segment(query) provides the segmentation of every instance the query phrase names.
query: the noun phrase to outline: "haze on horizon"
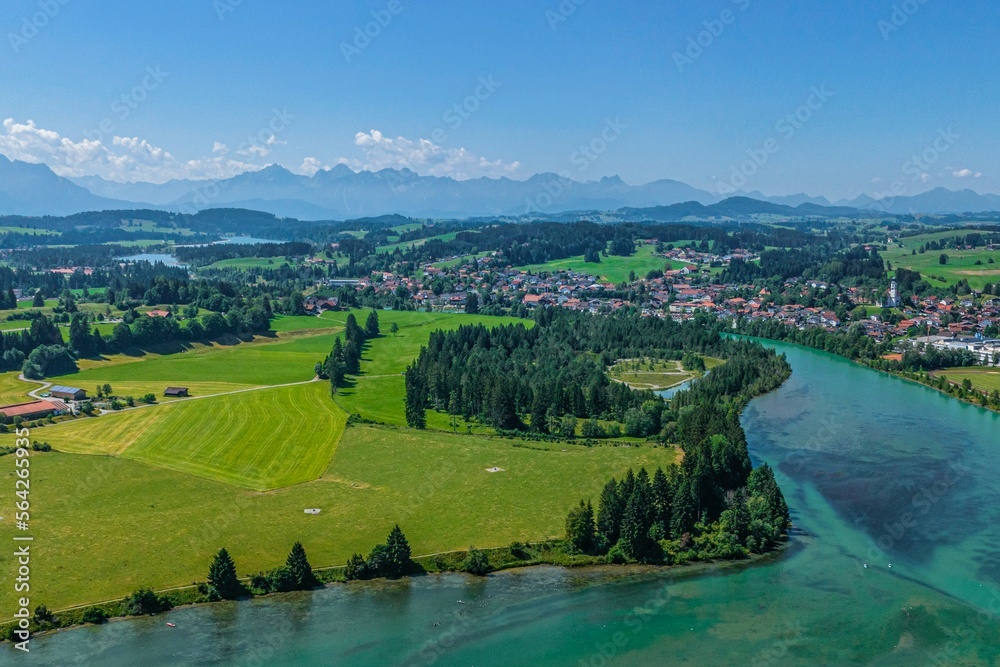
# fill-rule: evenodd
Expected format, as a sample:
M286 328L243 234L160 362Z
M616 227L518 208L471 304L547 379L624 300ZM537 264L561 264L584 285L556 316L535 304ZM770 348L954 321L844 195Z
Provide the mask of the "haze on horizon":
M525 179L538 172L564 173L579 181L618 175L632 185L669 177L718 194L729 188L777 195L802 192L834 198L884 194L893 183L907 196L938 187L1000 192L1000 176L991 165L1000 143L986 109L996 108L1000 95L990 76L1000 51L1000 6L981 0L948 4L926 0L849 0L831 5L735 0L617 7L586 0L513 0L501 12L481 1L420 4L407 0L374 0L334 6L312 2L289 8L251 0L183 0L154 7L112 0L96 5L65 0L11 0L3 22L4 43L0 47L0 152L12 159L44 163L63 176L97 175L116 181L222 178L276 162L304 175L340 164L358 169L407 168L423 175Z

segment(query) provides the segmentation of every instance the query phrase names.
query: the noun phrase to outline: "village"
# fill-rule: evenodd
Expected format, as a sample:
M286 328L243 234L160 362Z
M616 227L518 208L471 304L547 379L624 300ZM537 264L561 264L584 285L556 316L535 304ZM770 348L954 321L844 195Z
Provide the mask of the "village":
M657 254L668 268L618 284L600 278L601 264L594 264L593 272L573 270L529 271L504 264L498 252L472 258L456 258L423 265L421 277L382 272L351 282L357 291L372 290L379 295L398 294L401 289L411 294L419 310L461 313L469 309L469 295L475 291L477 307L487 299L520 312L548 306L601 314L629 307L639 308L644 316L688 320L703 312L724 320L769 320L802 330L817 327L832 333L856 325L878 343L896 339L899 350L920 343L942 349L966 349L979 356L984 365L1000 365L1000 340L996 340L1000 316L1000 298L975 291L961 297L901 297L895 281L882 294L805 279L785 281L776 295L767 286L718 282L715 277L736 258L751 262L758 258L752 253L738 249L721 256L688 248L672 248ZM337 307L337 299L312 296L305 300L306 311L314 314ZM320 290L345 285L345 281L324 281L316 285ZM828 295L836 295L834 308L822 305ZM643 243L656 245L655 238Z

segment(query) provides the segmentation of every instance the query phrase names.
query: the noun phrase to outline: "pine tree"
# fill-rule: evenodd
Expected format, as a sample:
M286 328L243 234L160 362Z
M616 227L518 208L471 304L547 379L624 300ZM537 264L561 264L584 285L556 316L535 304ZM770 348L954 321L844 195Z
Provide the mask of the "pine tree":
M622 522L621 535L621 544L626 555L641 562L649 561L653 554L653 545L650 534L654 519L654 507L651 488L648 479L648 472L643 468L635 479L631 496L627 500Z
M662 468L658 468L653 476L652 489L653 500L655 507L654 529L658 539L669 539L671 534L671 517L673 488Z
M235 563L226 549L222 548L215 557L210 567L208 578L210 589L217 597L224 599L234 599L243 594L243 587L237 577Z
M349 340L344 348L344 368L346 373L351 374L360 374L361 346L353 340Z
M405 373L405 415L408 427L422 429L426 427L426 388L423 383L423 379L416 366L409 366Z
M411 549L405 536L397 523L388 536L386 543L386 547L387 551L386 556L388 573L392 576L401 576L409 571L412 566L411 553Z
M364 342L365 338L363 330L360 327L354 314L350 312L345 323L345 329L344 333L345 339L349 342L354 342L359 348Z
M296 542L293 546L289 555L286 561L286 566L290 571L296 588L302 590L314 587L317 582L307 558L304 548L300 542Z
M621 523L624 509L621 496L619 494L619 485L613 477L605 486L600 497L597 520L597 528L600 542L599 547L602 552L617 544L620 537Z
M380 332L378 315L375 310L371 310L367 318L365 328L365 336L369 339L378 337Z

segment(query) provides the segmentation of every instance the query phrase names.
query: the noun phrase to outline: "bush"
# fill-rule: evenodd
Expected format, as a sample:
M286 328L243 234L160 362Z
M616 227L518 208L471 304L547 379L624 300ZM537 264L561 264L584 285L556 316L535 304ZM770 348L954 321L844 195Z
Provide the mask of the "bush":
M484 576L493 570L486 553L471 546L468 553L460 568L464 571L477 576Z
M107 623L108 618L107 614L102 609L94 607L90 607L84 611L81 617L82 623L99 624Z
M141 588L131 594L123 600L122 607L124 615L130 616L147 615L159 613L169 610L172 606L169 599L157 595L149 588Z

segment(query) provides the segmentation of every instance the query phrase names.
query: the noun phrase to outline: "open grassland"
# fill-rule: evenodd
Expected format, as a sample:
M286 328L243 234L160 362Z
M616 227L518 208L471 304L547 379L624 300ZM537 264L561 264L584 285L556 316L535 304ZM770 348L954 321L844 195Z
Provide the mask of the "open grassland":
M360 378L332 402L327 382L312 382L313 364L327 354L347 313L326 313L323 318L291 318L278 326L294 332L252 344L196 346L177 354L86 361L83 372L55 380L91 389L108 381L118 394L171 384L189 385L197 396L250 385L268 388L178 401L33 429L32 440L49 442L58 452L31 454L32 534L46 553L33 564L33 602L54 608L120 597L143 585L161 589L205 579L210 557L223 545L234 555L241 575L281 565L293 541L302 540L315 567L342 565L353 552L367 552L399 522L417 554L538 540L563 535L566 511L583 497L596 500L607 479L631 468L664 466L676 461L677 450L636 443L587 447L562 443L536 443L464 433L451 434L449 416L428 411L429 430L346 425L347 410L388 423L402 423L404 391L402 373L434 330L481 322L488 325L513 323L514 318L380 311L381 336L366 345ZM13 488L14 456L0 457L0 483ZM14 496L0 493L0 516L12 516ZM2 590L0 604L12 609L12 590ZM1 522L0 539L11 539L10 522ZM18 388L11 378L0 375L0 387ZM299 327L316 323L335 328L310 331ZM0 567L11 568L10 555L0 553ZM321 515L305 515L305 508L320 508ZM396 336L388 332L393 322L400 326ZM2 446L13 442L9 434L0 438ZM306 381L283 388L269 385ZM362 324L368 311L355 312Z
M301 539L314 566L343 565L353 552L367 553L398 522L406 532L416 555L475 546L488 547L563 535L566 510L583 498L596 499L609 476L621 476L628 467L665 465L675 460L675 450L649 447L582 447L563 445L551 450L515 446L516 442L458 435L354 427L347 430L325 475L318 480L262 494L123 458L50 453L32 455L32 534L46 552L32 563L32 602L55 608L121 597L142 585L163 589L204 580L212 555L223 545L234 555L241 576L282 564L292 543ZM14 456L0 457L0 483L13 489ZM5 493L0 500L0 514L12 517L14 496ZM2 609L14 610L11 586L0 591ZM0 536L9 542L13 534L10 522L2 522ZM0 554L0 568L14 567L9 553ZM319 516L304 515L304 508L321 508ZM505 472L490 474L485 469L497 466Z
M331 317L337 313L327 312L320 316L287 316L281 315L274 318L271 323L271 330L280 333L284 333L322 329L333 329L342 326L342 321L338 322Z
M391 253L398 249L404 251L410 247L418 247L432 240L450 241L455 239L459 232L449 232L451 233L442 234L425 238L405 241L378 247L376 252L383 253ZM472 232L477 230L466 230Z
M991 392L996 391L1000 391L1000 368L975 367L973 368L957 368L934 372L934 375L940 375L953 382L960 384L966 379L970 380L974 388L978 390Z
M646 359L633 359L620 361L609 369L609 375L614 379L624 383L635 389L661 390L675 386L693 378L697 377L697 373L686 371L682 366L680 361L669 361L645 358Z
M632 271L638 277L645 277L651 270L663 270L682 267L683 263L655 256L655 246L646 245L638 247L633 255L628 257L614 256L602 256L600 263L585 263L583 255L519 268L532 273L566 271L571 270L586 274L593 275L616 284L627 281Z
M120 456L256 490L272 489L318 478L328 464L346 423L346 414L330 404L327 384L316 382L299 385L256 390L124 411L95 418L74 420L34 431L33 439L47 442L61 452ZM3 444L12 444L13 435L2 437Z
M955 229L951 231L920 235L899 239L903 246L893 243L886 251L881 253L883 259L891 263L894 268L905 268L920 272L924 279L931 284L938 287L956 283L965 278L973 289L981 289L985 284L1000 282L1000 263L988 264L990 257L996 262L1000 262L1000 250L988 250L982 247L971 250L958 250L951 248L940 250L928 250L922 255L919 251L920 246L932 241L938 242L971 233L976 230ZM941 254L947 254L949 259L947 265L940 265L939 260ZM912 254L912 250L917 250L917 254Z
M34 400L28 396L28 392L42 386L37 383L26 382L18 379L19 372L15 371L4 373L0 373L0 404L7 405Z
M185 351L172 354L147 354L143 356L113 355L99 361L85 360L81 361L81 372L55 378L57 383L86 387L109 382L114 387L131 383L159 383L163 385L186 385L201 382L213 382L240 386L266 386L306 381L314 377L314 365L326 355L331 344L325 343L321 337L295 337L290 338L267 339L232 345L213 344L209 345L195 344Z
M201 268L208 269L224 269L228 268L235 269L264 268L278 268L287 263L288 261L287 257L279 256L280 257L257 258L258 257L237 258L222 260Z

